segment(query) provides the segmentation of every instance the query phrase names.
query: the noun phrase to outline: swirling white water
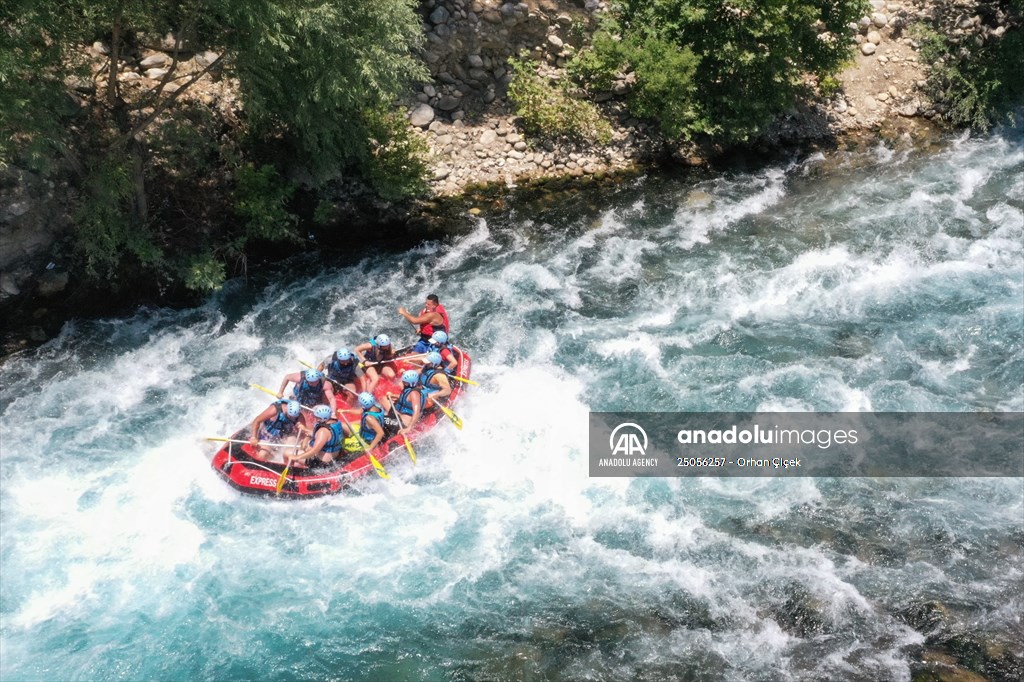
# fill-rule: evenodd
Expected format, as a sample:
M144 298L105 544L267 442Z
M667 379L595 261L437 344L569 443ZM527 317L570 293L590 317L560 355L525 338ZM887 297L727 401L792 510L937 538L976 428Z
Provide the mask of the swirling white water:
M907 679L924 637L898 616L916 603L940 601L956 621L1019 654L1024 606L1024 483L1019 479L590 479L586 472L587 413L591 410L814 410L959 411L1024 409L1024 162L1019 134L959 140L938 154L854 154L692 180L643 180L609 200L596 222L565 211L480 223L467 235L326 266L300 259L268 284L232 283L199 310L145 310L131 318L69 324L60 337L3 365L0 393L0 677L5 680L208 679ZM298 363L381 331L410 336L395 308L415 306L432 290L449 306L458 342L473 353L476 388L460 402L465 431L441 428L419 446L419 465L392 460L392 481L366 480L355 495L287 503L242 497L214 475L202 436L231 433L267 403L247 382L273 386Z

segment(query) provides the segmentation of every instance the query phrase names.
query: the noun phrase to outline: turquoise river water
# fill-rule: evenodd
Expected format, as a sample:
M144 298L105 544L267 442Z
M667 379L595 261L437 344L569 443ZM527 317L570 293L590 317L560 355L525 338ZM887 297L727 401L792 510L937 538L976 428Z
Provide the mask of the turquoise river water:
M19 680L195 680L199 679L536 680L909 680L930 633L904 614L935 603L949 624L1019 657L1024 636L1024 482L1020 479L604 479L587 477L588 411L1021 411L1024 407L1024 157L1019 133L954 140L939 152L897 152L885 147L694 179L644 179L613 195L595 218L570 210L480 222L461 236L329 265L299 259L271 280L230 283L198 310L143 310L130 318L70 323L58 338L0 367L0 516L0 679ZM231 433L268 403L248 382L275 386L297 363L381 331L412 338L396 307L415 307L433 290L448 304L457 341L474 356L475 387L459 401L464 431L444 425L418 445L419 464L392 459L390 481L362 478L354 494L286 503L242 496L214 475L205 436Z

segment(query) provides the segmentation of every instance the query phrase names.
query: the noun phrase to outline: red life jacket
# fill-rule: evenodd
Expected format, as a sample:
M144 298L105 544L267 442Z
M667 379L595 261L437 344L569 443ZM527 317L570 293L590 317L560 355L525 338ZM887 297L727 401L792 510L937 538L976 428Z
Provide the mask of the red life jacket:
M435 309L436 312L440 313L443 319L444 325L444 330L450 337L451 333L451 327L449 317L447 312L443 305L438 304Z
M449 318L447 312L441 304L438 304L434 310L441 315L443 320L443 326L440 330L450 334L450 327ZM422 338L429 339L438 328L438 327L430 323L425 323L420 326L420 334ZM428 311L426 307L421 311L420 315L425 315Z

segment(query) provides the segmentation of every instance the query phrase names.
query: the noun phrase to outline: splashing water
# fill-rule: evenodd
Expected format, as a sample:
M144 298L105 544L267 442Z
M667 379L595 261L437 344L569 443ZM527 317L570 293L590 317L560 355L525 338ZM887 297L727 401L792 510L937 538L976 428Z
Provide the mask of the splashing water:
M270 285L247 288L235 281L201 308L189 311L143 310L130 319L70 323L59 338L2 366L0 677L7 679L687 679L910 679L911 650L925 639L899 616L915 604L934 600L997 642L1021 642L1024 490L1020 479L589 479L586 452L588 410L812 410L955 411L1024 409L1024 166L1019 135L959 140L939 155L851 155L835 170L819 157L791 165L691 182L648 179L622 193L593 224L570 215L481 221L469 235L324 268L301 258ZM267 397L245 388L250 381L272 386L299 364L382 332L412 338L396 307L414 306L435 290L450 309L456 340L473 354L477 387L460 402L465 431L440 428L418 446L419 466L392 460L392 481L363 480L356 494L289 504L241 497L212 473L203 436L227 434L264 408Z

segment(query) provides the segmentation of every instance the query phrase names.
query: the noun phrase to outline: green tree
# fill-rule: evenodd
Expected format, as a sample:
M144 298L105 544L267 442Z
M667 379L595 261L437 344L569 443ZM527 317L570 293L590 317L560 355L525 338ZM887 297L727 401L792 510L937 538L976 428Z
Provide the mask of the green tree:
M689 137L704 133L726 141L742 141L757 133L774 116L792 105L803 89L802 78L809 73L824 76L837 72L849 57L848 26L868 9L864 0L620 0L608 29L609 37L594 42L590 77L597 78L601 70L636 70L638 80L629 106L637 113L657 121L669 137Z
M161 170L167 182L183 183L182 174L198 185L210 168L169 169L168 156L194 164L201 160L203 145L188 142L187 128L213 127L186 104L188 92L213 78L237 78L248 160L237 155L243 137L220 146L220 161L243 198L234 203L241 233L219 237L237 250L247 237L278 238L289 231L283 204L293 190L283 172L303 168L314 181L352 172L395 194L394 186L410 189L415 185L406 177L390 185L389 168L408 175L424 169L412 159L402 164L401 153L416 154L400 126L380 124L409 82L427 75L412 51L423 37L413 0L381 0L357 5L341 0L9 0L0 20L0 160L48 172L58 166L71 169L84 197L78 216L87 264L98 276L110 277L129 255L144 269L161 265L174 231L168 215L154 215L151 177ZM136 65L142 50L157 45L168 58L154 80L125 80L123 67ZM176 254L189 281L210 281L219 270L201 258L203 277L196 276L195 253ZM83 46L101 39L110 50L101 64L85 58ZM252 203L252 186L264 188L264 203ZM193 250L210 247L203 239L192 239ZM197 50L214 50L202 59L192 59ZM286 222L272 229L266 221ZM272 161L280 172L264 167Z
M955 36L936 29L953 22L960 9L947 7L948 16L937 16L935 28L922 25L915 26L915 35L922 42L921 53L929 69L926 90L935 99L948 103L947 119L954 124L986 130L1000 121L1014 121L1014 112L1024 101L1024 79L1020 75L1021 66L1024 62L1024 31L1020 28L1024 20L1024 0L1013 0L1002 4L1010 16L1006 23L1011 27L1001 37L989 36L987 40L976 41L973 36Z

